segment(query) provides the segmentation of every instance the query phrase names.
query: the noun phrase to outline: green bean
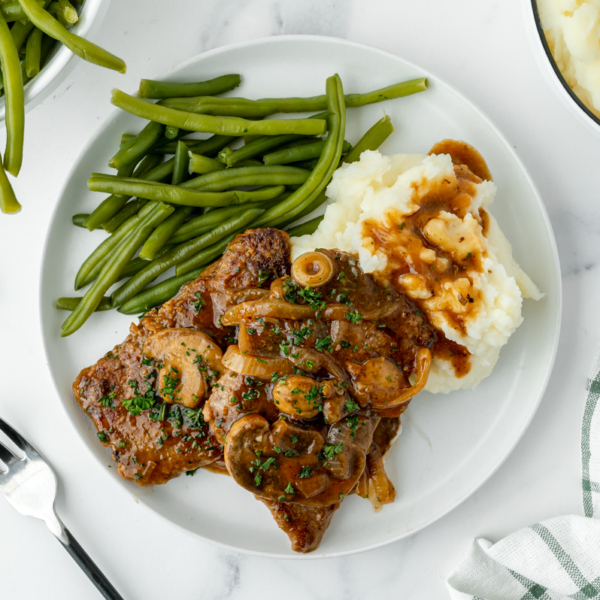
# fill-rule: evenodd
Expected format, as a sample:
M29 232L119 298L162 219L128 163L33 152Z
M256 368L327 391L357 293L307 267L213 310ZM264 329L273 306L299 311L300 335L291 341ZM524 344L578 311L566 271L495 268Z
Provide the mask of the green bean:
M386 115L372 126L363 136L359 141L348 153L343 160L344 163L351 163L359 160L362 153L367 150L377 150L383 143L393 132L394 128L390 117Z
M178 138L180 132L179 128L168 126L165 130L165 137L170 140L174 140Z
M165 131L165 126L158 123L150 122L144 128L137 136L125 144L109 161L109 166L119 169L133 162L137 163L141 158L145 156L152 147L162 138Z
M180 140L177 144L176 152L174 158L174 163L173 172L171 180L171 185L179 185L185 182L189 177L189 171L190 153L185 142Z
M327 79L327 100L329 115L329 134L324 148L317 165L301 188L295 191L288 199L269 209L254 223L252 227L269 226L276 226L283 220L295 217L318 197L327 185L339 163L342 152L345 130L346 115L342 84L338 74Z
M110 195L92 212L88 221L85 226L91 231L106 223L122 209L131 197L130 196ZM141 161L137 167L133 170L135 163L128 165L123 169L118 171L119 176L133 176L137 178L145 178L146 174L153 170L161 161L161 157L156 155L148 155ZM108 227L113 230L116 228L113 222ZM116 221L117 223L122 222L120 216Z
M277 165L269 167L263 166L240 167L209 173L192 179L181 185L185 188L216 192L226 190L234 187L266 185L293 185L305 183L311 172L294 167Z
M130 113L142 118L164 124L189 130L224 135L238 135L250 134L273 135L291 134L312 135L323 135L326 130L326 123L323 119L251 120L222 117L184 112L148 102L115 89L112 94L112 104ZM19 0L23 2L33 0Z
M240 210L240 206L234 205L235 206L221 208L209 209L210 211L191 219L182 225L169 240L169 244L178 244L199 236L212 230L217 225L225 221L235 215ZM287 193L284 193L273 200L256 203L250 203L244 204L243 209L247 210L251 208L256 208L267 209L281 201L287 197Z
M33 23L27 19L28 20L13 23L11 30L11 36L12 36L18 51L20 51L34 27ZM44 0L39 4L44 8L50 4L51 0ZM42 56L45 54L42 50Z
M91 215L80 213L82 214L77 214L73 215L72 220L73 225L77 226L78 227L85 228L85 222L89 217Z
M58 5L64 15L65 20L69 25L73 25L79 20L79 16L76 10L69 0L57 0Z
M22 21L14 22L11 28L11 36L12 36L18 51L20 51L34 27L33 23L29 21L25 22ZM50 3L50 0L46 0L45 7Z
M139 179L145 178L149 174L157 167L161 164L164 157L162 155L154 154L149 154L144 157L135 168L131 176Z
M22 164L24 136L24 100L23 81L19 56L13 39L4 17L0 13L0 57L6 93L6 105L5 116L7 131L7 139L4 160L4 168L11 174L16 177L20 170Z
M138 199L136 198L126 204L110 219L102 224L102 227L106 232L111 233L115 232L119 227L131 217L137 214L148 202L146 199Z
M108 221L120 211L127 203L131 196L115 195L110 195L98 205L90 215L85 224L89 231L93 231ZM119 176L129 177L133 174L135 167L135 161L126 165L118 171Z
M205 174L225 169L226 165L214 159L190 152L189 153L189 159L190 157L189 166L190 172L201 174Z
M138 178L148 181L161 181L169 177L173 171L174 159L161 163L159 157L149 155L143 159L133 173ZM145 205L145 200L134 200L132 203L126 204L112 217L109 220L102 222L102 227L109 232L115 231L128 217L134 214ZM122 196L114 195L109 198L118 198ZM123 196L128 199L132 196ZM154 166L158 161L160 164Z
M219 224L225 221L239 211L239 206L232 207L218 208L189 220L181 226L169 240L170 243L177 244L184 242L199 236L212 230L214 226ZM258 207L258 205L253 204L244 206L244 209Z
M212 245L202 250L193 256L177 265L176 270L176 275L181 276L191 272L203 266L212 262L223 254L226 250L230 242L234 240L239 233L243 232L245 228L240 228L219 242Z
M174 157L157 165L143 175L139 175L134 172L134 176L137 178L143 179L147 181L163 181L172 176L175 163ZM145 159L150 157L145 157Z
M81 58L98 65L113 69L122 73L126 72L126 65L121 59L115 56L85 39L78 36L72 33L65 28L34 0L19 0L21 5L29 20L38 28L51 37L67 46L72 52Z
M189 150L202 155L209 156L218 152L238 137L234 136L223 136L215 135L205 140L187 139L182 140L187 144ZM176 148L176 142L165 140L150 151L164 154L175 154ZM132 134L123 134L122 140L128 141L134 137Z
M365 150L377 150L381 145L394 130L389 117L385 116L367 131L359 141L342 161L348 163L357 161ZM327 200L325 188L315 199L301 210L298 214L294 215L278 225L280 229L312 213L318 208Z
M311 143L314 139L299 135L284 135L282 136L260 136L255 139L250 140L246 139L245 145L240 149L233 151L229 148L225 148L219 155L219 160L226 163L229 168L250 158L263 155L274 149L287 144L298 143L308 139ZM325 119L327 116L327 112L323 112L307 117L310 119Z
M159 226L146 241L139 254L140 258L146 261L150 261L154 259L159 251L163 248L165 244L187 219L193 211L193 207L184 206L176 209L174 213ZM172 185L177 185L187 180L189 159L187 147L184 142L179 141L175 157L175 163L172 180Z
M0 11L7 22L21 21L27 19L27 18L20 5L16 0L11 1L0 4Z
M159 81L146 79L142 79L140 83L139 94L139 98L162 99L174 97L205 96L217 95L234 89L240 85L241 77L236 74L231 74L218 77L207 81L195 83L176 83Z
M235 117L255 118L264 117L277 113L298 113L326 110L327 104L326 96L318 96L307 98L270 98L258 100L250 100L242 98L216 98L209 96L201 96L194 98L175 98L164 101L163 105L173 109L194 113ZM362 106L414 94L428 89L428 83L426 77L394 84L387 87L362 94L349 94L345 96L345 106L349 108Z
M73 311L78 306L82 299L82 297L60 297L56 302L56 308L59 310ZM94 311L104 311L112 309L112 305L109 297L103 297L100 302Z
M70 335L80 328L99 305L105 293L115 282L124 268L141 245L158 225L174 211L173 207L159 203L145 218L141 219L135 228L113 251L110 258L104 266L96 279L79 304L63 324L61 334L62 338Z
M309 235L315 232L319 225L323 220L325 216L320 216L301 224L287 230L287 233L292 237L299 237L305 235Z
M6 174L0 156L0 211L7 214L13 214L17 213L21 210L21 206L16 197L14 191Z
M93 174L88 180L88 190L93 191L111 193L117 195L121 194L135 196L148 200L155 200L183 206L202 207L221 207L253 201L270 200L280 195L284 190L284 186L280 185L251 191L212 191L187 189L182 186L178 186L129 178L120 178L113 176L101 174Z
M270 166L268 165L286 164L309 160L320 157L326 141L316 141L309 144L305 144L281 149L269 154L263 156L263 161L265 165ZM342 153L348 152L350 148L350 144L345 140L344 142Z
M125 222L110 236L101 243L88 257L81 266L76 276L74 290L78 290L90 283L96 278L103 266L105 261L112 251L135 227L139 222L139 217L144 218L150 211L152 207L145 207L140 211L140 215L135 215L131 217Z
M178 293L182 286L197 278L204 270L204 268L200 268L184 275L171 277L158 284L143 291L124 303L118 310L120 313L130 315L143 313L167 301L173 297Z
M248 143L236 150L232 150L226 146L219 154L219 159L227 165L227 167L232 167L241 161L257 156L261 156L267 152L289 142L301 139L305 136L295 135L285 135L281 136L262 136Z
M48 8L48 12L64 27L68 29L76 23L79 17L76 10L71 5L67 6L64 1L58 0L52 2Z
M225 222L215 227L211 232L177 246L162 256L154 260L150 264L115 291L111 296L113 305L119 306L140 292L151 282L162 273L179 263L195 255L200 251L214 244L230 234L243 228L256 219L263 211L259 209L250 209L244 211Z
M28 38L26 46L25 67L26 73L28 77L32 78L39 73L41 65L41 48L43 35L44 35L42 31L36 28L31 33Z
M138 257L136 257L129 261L126 265L121 272L117 281L131 277L139 272L143 268L148 264L148 262Z

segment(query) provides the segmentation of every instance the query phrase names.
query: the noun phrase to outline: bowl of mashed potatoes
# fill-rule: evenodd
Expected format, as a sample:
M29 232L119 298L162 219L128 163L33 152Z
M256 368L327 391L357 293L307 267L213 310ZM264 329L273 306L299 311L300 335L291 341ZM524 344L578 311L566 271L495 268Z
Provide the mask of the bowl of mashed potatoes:
M528 0L523 3L525 12L527 31L537 60L546 78L562 100L570 109L574 111L600 135L600 4L594 0Z

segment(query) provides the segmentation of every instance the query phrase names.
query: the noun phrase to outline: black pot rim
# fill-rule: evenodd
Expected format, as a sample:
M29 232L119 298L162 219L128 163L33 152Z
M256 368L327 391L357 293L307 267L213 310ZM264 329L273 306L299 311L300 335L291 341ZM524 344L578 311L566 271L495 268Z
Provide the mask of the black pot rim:
M541 22L537 5L537 0L531 0L533 14L538 34L547 57L554 72L563 87L572 99L578 106L592 121L598 125L600 125L600 119L590 110L570 87L556 63L545 36Z

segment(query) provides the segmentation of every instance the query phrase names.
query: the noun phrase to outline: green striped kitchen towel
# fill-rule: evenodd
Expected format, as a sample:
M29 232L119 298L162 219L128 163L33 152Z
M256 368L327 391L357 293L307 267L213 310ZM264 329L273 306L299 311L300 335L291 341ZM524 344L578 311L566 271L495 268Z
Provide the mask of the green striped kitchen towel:
M587 385L588 394L583 417L581 442L582 456L582 487L584 516L570 515L547 520L517 531L495 544L481 538L476 539L460 565L448 578L447 585L452 600L574 600L600 599L600 365L600 352L596 357Z

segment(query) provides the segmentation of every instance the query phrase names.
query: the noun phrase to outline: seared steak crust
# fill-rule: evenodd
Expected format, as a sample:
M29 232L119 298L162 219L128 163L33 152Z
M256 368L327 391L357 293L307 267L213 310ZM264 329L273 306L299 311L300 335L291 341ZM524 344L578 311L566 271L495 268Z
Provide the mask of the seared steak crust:
M164 402L166 387L158 387L158 359L144 354L144 344L149 336L166 329L194 329L210 336L223 351L238 343L240 354L289 361L295 372L311 376L330 391L322 399L323 436L333 426L350 428L353 445L362 437L361 420L369 413L369 394L353 383L367 361L387 356L402 372L399 377L404 381L413 372L417 350L435 344L435 333L422 314L402 293L377 283L373 277L362 272L355 257L338 251L321 250L334 263L334 277L318 290L303 289L290 280L289 235L275 229L258 229L236 236L221 259L188 284L171 300L144 315L138 324L132 324L128 338L92 366L82 370L72 387L78 402L96 426L100 442L111 448L121 476L145 486L164 483L184 472L201 467L224 471L224 444L233 425L248 414L262 415L270 424L282 418L309 429L313 426L295 413L281 417L282 408L273 395L279 376L275 373L264 381L229 370L208 372L191 344L187 349L196 353L198 367L204 374L208 390L195 408ZM317 548L340 503L337 492L332 504L325 506L280 501L295 492L286 491L279 501L256 497L267 505L280 528L289 536L294 552L309 552ZM371 442L372 431L361 450L373 453L373 467L365 470L357 487L339 494L339 499L354 491L364 496L369 485L385 484L391 502L394 487L384 476L382 457L399 425L399 415L405 407L379 411L391 425ZM311 317L303 318L245 316L237 326L224 326L223 319L235 305L278 299L281 303L315 311ZM296 488L309 490L313 475L330 466L327 461L311 470L306 467L292 479ZM299 452L280 448L276 457L254 461L264 470L252 478L258 487L270 465ZM345 455L336 458L345 444L327 439L330 462L341 461ZM326 305L332 310L329 317L322 314Z
M209 333L224 350L236 330L215 324L213 312L213 297L236 289L268 287L272 280L289 274L289 239L286 233L273 229L249 230L235 238L222 259L195 280L184 286L178 295L159 308L151 311L137 324L132 324L129 336L94 365L83 370L72 385L77 401L97 427L99 440L111 448L121 476L144 486L164 483L180 474L212 463L222 456L222 440L216 440L203 420L201 410L191 411L172 405L161 414L161 404L157 395L156 371L151 366L142 364L144 342L148 335L166 328L193 328ZM120 400L133 400L133 404L147 407L133 415Z

